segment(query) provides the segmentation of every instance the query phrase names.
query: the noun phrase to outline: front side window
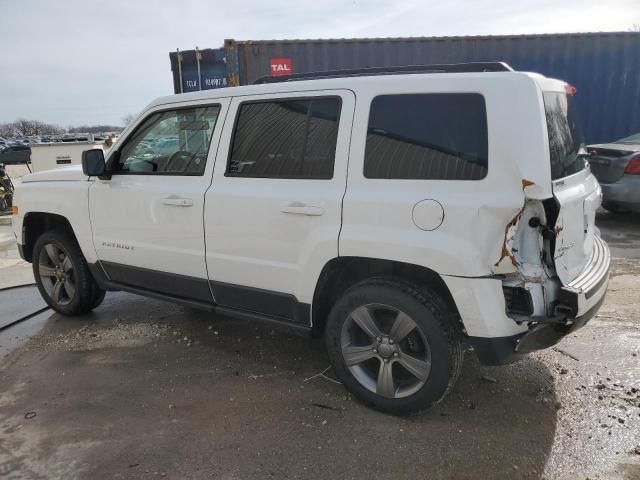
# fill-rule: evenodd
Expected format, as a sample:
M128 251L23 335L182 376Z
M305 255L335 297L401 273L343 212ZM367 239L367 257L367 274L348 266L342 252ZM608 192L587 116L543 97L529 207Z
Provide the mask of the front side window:
M363 174L368 178L388 179L477 180L486 177L488 166L488 136L485 101L483 95L468 93L449 94L407 94L378 96L372 101L368 126Z
M333 175L341 102L339 98L315 98L251 102L243 103L239 108L226 175L240 177L317 179L331 179Z
M218 105L198 107L158 112L148 117L126 142L120 150L118 162L114 169L114 173L160 174L185 175L203 175L210 142L220 109Z
M583 137L579 126L573 96L565 93L555 92L544 92L543 96L548 134L552 180L557 180L581 171L586 168L587 162L582 150Z

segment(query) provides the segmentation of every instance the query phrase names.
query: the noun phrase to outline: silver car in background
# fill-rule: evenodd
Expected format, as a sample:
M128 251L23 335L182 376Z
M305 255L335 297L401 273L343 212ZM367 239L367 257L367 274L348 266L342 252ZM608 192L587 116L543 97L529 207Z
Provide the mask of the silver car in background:
M592 172L598 180L601 186L603 194L603 207L612 212L631 212L640 213L640 132L611 143L591 145L587 147Z

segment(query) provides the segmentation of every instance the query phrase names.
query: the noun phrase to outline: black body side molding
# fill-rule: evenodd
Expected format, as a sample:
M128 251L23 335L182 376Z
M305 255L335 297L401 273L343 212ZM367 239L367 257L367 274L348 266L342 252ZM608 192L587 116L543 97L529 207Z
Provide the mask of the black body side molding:
M265 322L275 326L282 326L295 329L307 335L311 333L310 305L300 302L292 295L254 288L209 281L207 280L108 262L99 262L88 265L99 287L111 291L124 291L148 297L171 302L240 319Z
M310 326L310 305L299 302L295 296L256 288L234 285L220 282L210 281L210 285L216 303L225 307L246 310L253 312L258 312L272 316L289 320L299 325Z
M188 276L180 275L143 268L107 262L99 262L111 282L122 284L175 297L211 303L214 301L206 279L201 279Z

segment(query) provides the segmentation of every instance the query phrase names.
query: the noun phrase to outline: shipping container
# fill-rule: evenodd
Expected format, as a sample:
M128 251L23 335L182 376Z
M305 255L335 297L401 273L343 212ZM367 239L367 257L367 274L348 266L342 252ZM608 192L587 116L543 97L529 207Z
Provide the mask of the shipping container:
M200 50L197 48L193 50L170 52L170 62L173 75L174 93L183 93L195 91L222 88L228 85L227 69L225 61L225 53L223 49L206 49Z
M640 131L640 32L614 32L610 33L588 33L496 36L305 40L226 41L220 55L226 60L225 67L228 82L230 86L250 84L262 76L359 68L470 62L504 61L516 70L535 72L548 76L565 80L577 88L576 98L587 143L608 142Z

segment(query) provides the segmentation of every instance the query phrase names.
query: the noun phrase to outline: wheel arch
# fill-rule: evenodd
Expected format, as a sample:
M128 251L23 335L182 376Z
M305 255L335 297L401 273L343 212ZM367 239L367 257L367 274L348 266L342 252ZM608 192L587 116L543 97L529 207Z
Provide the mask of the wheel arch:
M438 294L447 304L452 311L460 318L455 301L445 282L437 272L426 267L397 261L388 260L365 257L336 257L327 262L320 273L313 296L312 311L313 333L318 334L324 330L327 318L332 306L342 293L352 286L368 278L377 277L393 277L418 289L428 287Z
M33 248L38 238L44 233L51 230L62 230L70 234L77 242L78 240L71 224L67 218L61 215L48 212L28 212L24 217L22 225L22 251L24 259L29 262L32 262L33 252Z

